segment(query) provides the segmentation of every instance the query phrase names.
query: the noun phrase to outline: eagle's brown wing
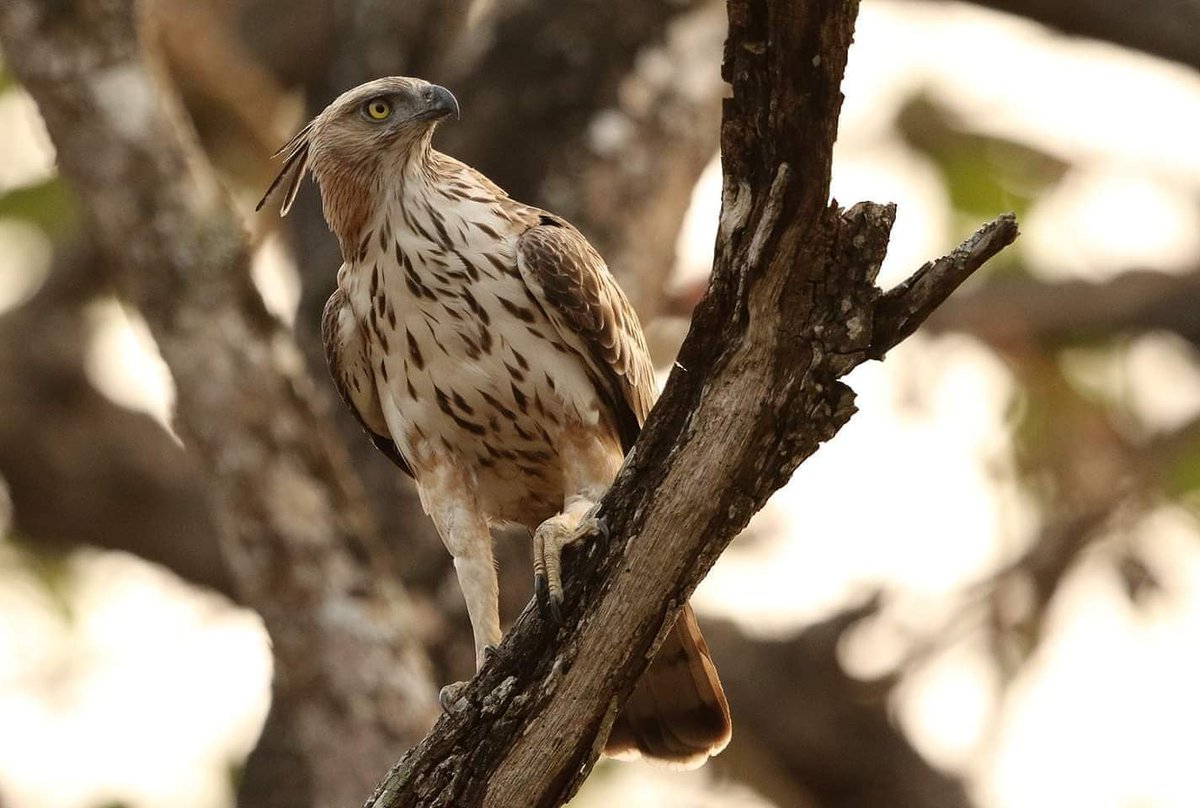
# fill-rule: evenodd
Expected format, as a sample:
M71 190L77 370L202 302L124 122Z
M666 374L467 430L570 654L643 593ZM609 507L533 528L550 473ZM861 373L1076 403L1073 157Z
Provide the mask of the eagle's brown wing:
M523 279L563 340L581 355L613 409L624 450L630 450L657 396L653 367L637 316L597 252L575 228L557 217L541 213L537 223L522 234L517 241L517 264Z
M322 316L322 336L327 360L333 380L340 396L376 447L411 477L413 473L389 433L358 323L340 288L329 297Z

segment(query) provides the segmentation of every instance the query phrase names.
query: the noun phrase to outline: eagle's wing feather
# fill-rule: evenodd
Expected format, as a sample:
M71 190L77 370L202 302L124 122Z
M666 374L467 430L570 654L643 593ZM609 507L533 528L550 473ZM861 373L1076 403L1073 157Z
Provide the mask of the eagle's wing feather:
M342 292L339 288L329 297L322 316L322 336L327 360L333 380L340 396L376 447L410 477L413 473L391 437L383 415L378 393L358 324Z
M522 234L517 241L517 264L523 279L561 337L582 356L608 396L614 409L623 446L626 452L631 447L656 398L654 370L636 313L612 277L600 255L575 228L558 218L542 213L537 223Z

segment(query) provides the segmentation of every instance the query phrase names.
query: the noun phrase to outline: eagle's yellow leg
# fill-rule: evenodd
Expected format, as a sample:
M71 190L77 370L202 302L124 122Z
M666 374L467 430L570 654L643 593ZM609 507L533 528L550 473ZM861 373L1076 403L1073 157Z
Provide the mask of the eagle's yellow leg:
M452 462L443 460L426 466L418 484L422 504L432 520L447 550L451 553L473 631L477 669L483 666L489 653L502 640L498 604L498 580L489 528L470 477Z
M535 592L541 608L557 621L561 620L561 609L564 597L561 575L561 554L564 547L584 537L606 531L602 522L594 517L595 505L610 485L624 458L615 436L598 430L578 427L564 431L559 454L562 459L564 490L564 506L560 513L545 520L533 531Z
M535 590L542 609L548 609L551 616L556 622L561 622L561 609L564 597L561 578L561 552L564 547L588 535L603 534L605 529L603 523L592 514L596 504L593 500L581 495L573 497L569 500L563 512L543 522L533 534L534 554Z

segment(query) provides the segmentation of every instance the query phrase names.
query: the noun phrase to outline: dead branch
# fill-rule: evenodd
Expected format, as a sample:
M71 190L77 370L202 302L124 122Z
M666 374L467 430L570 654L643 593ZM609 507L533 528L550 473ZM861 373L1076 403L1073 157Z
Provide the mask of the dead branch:
M906 280L881 296L875 310L875 334L869 353L872 359L881 359L892 348L910 335L969 277L988 260L1016 238L1017 228L1015 214L1006 214L985 225L951 254L925 264Z
M831 152L841 100L839 88L853 27L856 5L829 0L799 6L779 0L732 0L723 74L734 90L726 102L722 134L725 191L713 278L665 391L601 509L610 538L594 540L574 561L564 627L554 630L528 608L501 646L499 655L476 676L454 713L444 715L426 738L394 767L367 805L382 808L401 806L555 806L571 797L592 768L612 719L688 595L735 534L805 458L836 433L853 412L853 393L837 379L868 358L872 346L895 338L886 323L876 344L874 330L880 293L873 282L887 244L895 209L864 202L847 211L827 204ZM924 269L924 278L891 296L889 306L912 313L903 328L916 327L935 291L952 286L962 263L952 257ZM1014 222L1003 218L992 225L1008 242L1017 234Z

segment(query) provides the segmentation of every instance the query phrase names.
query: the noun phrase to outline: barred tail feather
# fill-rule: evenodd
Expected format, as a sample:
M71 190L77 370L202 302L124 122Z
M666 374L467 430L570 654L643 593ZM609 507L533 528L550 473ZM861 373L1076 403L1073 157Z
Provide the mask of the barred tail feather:
M724 749L732 736L728 704L707 646L689 604L679 614L673 629L664 641L615 721L605 748L605 755L626 759L639 757L675 768L695 768Z

